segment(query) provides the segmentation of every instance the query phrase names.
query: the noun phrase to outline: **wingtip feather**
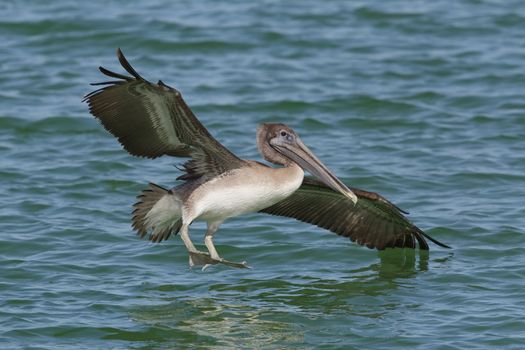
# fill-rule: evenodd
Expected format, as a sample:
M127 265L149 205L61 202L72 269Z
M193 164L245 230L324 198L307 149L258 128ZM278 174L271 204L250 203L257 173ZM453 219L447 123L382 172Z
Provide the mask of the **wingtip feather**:
M120 79L127 81L132 81L133 79L133 78L109 70L101 66L98 67L98 68L101 73L110 77Z
M147 81L139 75L131 65L125 57L121 49L117 47L117 56L123 68L130 74L138 80L145 81Z

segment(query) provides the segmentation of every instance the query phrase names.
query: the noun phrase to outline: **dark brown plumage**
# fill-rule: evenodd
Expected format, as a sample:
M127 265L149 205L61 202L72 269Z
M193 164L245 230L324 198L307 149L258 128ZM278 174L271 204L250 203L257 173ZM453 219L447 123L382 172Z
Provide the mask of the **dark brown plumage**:
M193 158L183 165L186 174L179 178L186 180L202 177L212 177L243 166L245 162L236 156L218 142L198 120L183 99L179 91L170 87L159 81L159 84L153 84L141 77L131 66L119 49L117 55L121 64L132 77L110 71L102 67L99 68L102 73L118 80L101 83L104 87L86 95L84 100L88 103L90 112L100 121L105 128L115 136L127 151L133 155L142 157L155 158L165 155Z
M318 180L311 178L305 178L300 188L287 198L274 205L262 210L263 213L294 218L301 221L313 224L349 238L356 243L381 250L390 247L415 248L417 240L420 249L429 250L425 237L440 246L448 248L448 246L432 238L407 220L396 206L376 193L350 188L359 197L356 205L347 198L331 189Z

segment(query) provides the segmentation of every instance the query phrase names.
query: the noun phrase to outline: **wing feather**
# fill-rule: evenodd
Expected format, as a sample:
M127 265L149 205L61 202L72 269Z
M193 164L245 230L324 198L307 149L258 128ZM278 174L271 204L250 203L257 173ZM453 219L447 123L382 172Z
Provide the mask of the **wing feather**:
M378 194L357 189L351 189L359 197L356 204L342 195L329 188L317 180L310 178L305 178L300 188L290 196L280 202L260 211L268 214L289 217L305 222L313 224L349 238L356 243L381 250L390 247L415 248L417 240L420 249L428 250L428 246L424 237L443 247L449 248L448 246L430 237L410 222L402 213L400 209Z
M108 76L119 80L97 83L104 86L86 95L84 99L88 104L90 111L109 132L113 134L130 154L143 157L154 158L165 155L192 158L184 164L185 178L211 177L242 166L245 162L237 157L217 141L199 121L185 102L179 91L168 86L159 80L158 84L153 84L141 77L130 64L119 49L116 54L122 66L131 76L113 72L102 67L99 68L102 73Z

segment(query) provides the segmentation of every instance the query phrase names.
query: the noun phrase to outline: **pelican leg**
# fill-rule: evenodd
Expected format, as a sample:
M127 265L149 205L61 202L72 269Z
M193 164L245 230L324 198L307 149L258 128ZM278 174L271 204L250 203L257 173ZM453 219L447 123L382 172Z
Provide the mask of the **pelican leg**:
M208 224L207 233L206 231L204 242L210 254L211 258L217 260L221 260L221 259L213 243L213 237L214 233L218 230L219 227L222 222L209 222Z
M189 236L188 227L188 225L183 223L180 230L180 236L188 251L196 251L196 249L191 240Z
M211 237L218 228L220 224L220 222L216 226L211 224L212 232L209 226L207 233L208 241L205 237L205 243L211 253L209 253L198 251L193 244L189 236L188 224L183 224L180 230L180 235L189 253L189 263L190 267L197 266L204 266L203 270L212 265L219 264L219 263L238 268L250 268L245 262L239 263L233 262L220 258L212 242ZM209 236L208 232L211 232ZM213 258L214 255L217 258Z
M218 229L222 221L216 222L208 222L208 226L204 241L207 248L209 252L209 256L213 259L213 263L208 263L204 265L203 270L209 267L210 265L219 263L224 264L228 266L239 268L250 268L245 262L241 262L241 263L229 261L224 259L220 257L213 243L213 235Z
M202 252L197 250L191 240L189 236L189 231L188 224L183 223L180 230L180 235L189 253L189 263L190 267L196 266L200 266L208 264L217 264L218 261L211 259L208 253Z

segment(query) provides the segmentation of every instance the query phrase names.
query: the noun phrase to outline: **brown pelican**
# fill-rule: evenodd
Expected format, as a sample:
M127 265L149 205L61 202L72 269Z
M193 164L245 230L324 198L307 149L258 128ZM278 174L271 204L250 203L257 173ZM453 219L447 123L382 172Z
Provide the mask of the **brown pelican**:
M139 196L133 212L133 227L141 238L147 235L152 242L159 242L179 233L189 253L190 266L222 263L234 267L248 267L245 262L235 263L221 258L213 245L213 236L225 219L250 212L258 212L294 218L329 230L370 248L405 247L416 248L416 240L420 249L428 250L427 238L439 246L448 247L432 238L407 220L400 209L378 194L348 187L341 181L313 154L292 129L283 124L261 124L256 131L257 146L264 159L281 167L273 168L256 161L240 159L217 141L199 121L184 101L179 91L159 81L156 85L141 77L129 63L119 49L116 54L122 66L131 76L124 75L99 67L102 73L116 80L92 84L104 86L84 96L90 111L109 132L113 134L130 154L141 157L155 158L165 155L191 158L183 164L184 174L178 177L183 183L168 190L152 183ZM204 240L208 253L198 251L190 239L188 228L194 220L206 221L207 227ZM304 177L304 169L316 178Z

